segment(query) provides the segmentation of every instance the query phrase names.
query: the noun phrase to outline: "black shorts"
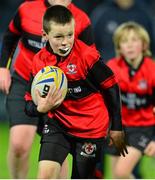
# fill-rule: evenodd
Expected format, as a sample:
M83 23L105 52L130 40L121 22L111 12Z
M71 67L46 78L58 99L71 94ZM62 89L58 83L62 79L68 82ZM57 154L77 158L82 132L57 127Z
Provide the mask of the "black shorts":
M89 178L93 177L93 171L97 162L100 161L101 157L101 152L103 152L104 144L104 138L96 139L86 139L74 137L67 134L60 124L53 119L51 119L45 124L44 128L43 133L41 140L41 146L39 158L39 161L44 160L48 160L55 161L61 164L62 164L65 159L69 153L73 156L72 178Z
M10 125L11 126L23 124L37 125L38 123L38 118L33 118L26 115L24 111L25 107L25 102L24 97L26 90L28 82L25 80L15 72L14 71L12 78L12 82L9 94L7 97L6 106L8 114Z
M144 150L148 144L153 138L155 134L155 126L149 126L147 127L124 127L125 134L126 138L127 145L130 146L131 146L139 150L140 150L143 154ZM109 146L105 149L105 153L114 155L118 155L118 152L114 146L110 146L109 148Z

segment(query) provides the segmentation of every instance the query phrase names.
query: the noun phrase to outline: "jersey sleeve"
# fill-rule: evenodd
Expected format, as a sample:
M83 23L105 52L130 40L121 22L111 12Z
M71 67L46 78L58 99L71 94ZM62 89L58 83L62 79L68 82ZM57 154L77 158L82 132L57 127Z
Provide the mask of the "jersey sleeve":
M101 58L95 62L92 66L90 70L91 75L92 73L92 77L94 77L96 84L98 84L101 90L107 89L111 87L116 84L117 84L117 80L114 73L113 72L102 60Z
M117 82L116 78L112 70L105 64L103 62L100 58L99 60L94 63L90 70L90 74L91 73L95 83L96 83L96 87L98 85L100 91L103 97L107 107L111 121L111 130L118 130L118 131L122 130L122 123L121 108L121 104L120 89Z

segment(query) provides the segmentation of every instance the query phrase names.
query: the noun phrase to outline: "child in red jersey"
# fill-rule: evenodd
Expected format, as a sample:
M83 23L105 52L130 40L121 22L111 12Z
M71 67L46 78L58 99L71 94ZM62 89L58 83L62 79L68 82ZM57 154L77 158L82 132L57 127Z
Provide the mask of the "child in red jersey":
M48 94L45 98L41 97L38 91L36 91L37 101L37 107L33 102L31 97L30 90L25 95L26 102L25 111L29 116L43 116L47 118L43 133L42 135L39 159L39 171L38 178L47 179L59 177L61 165L69 153L71 153L73 157L72 178L80 179L83 178L91 178L96 164L104 147L105 138L109 127L110 119L111 123L110 135L112 142L117 148L120 154L124 156L127 151L124 141L124 135L122 131L120 98L119 89L114 75L110 68L101 62L100 56L97 50L87 45L74 37L74 28L75 23L72 13L65 7L58 5L48 8L43 18L43 35L47 42L46 47L39 51L34 57L32 67L33 78L39 70L48 65L54 65L60 67L66 75L68 80L68 89L67 97L59 107L55 109L53 108L55 103L61 99L61 93L56 91L52 92L52 86ZM31 87L31 80L29 88Z
M128 22L123 24L118 27L114 34L114 39L115 49L118 56L108 61L108 66L112 68L118 80L119 85L121 90L122 110L122 117L124 129L126 133L127 140L129 144L128 149L128 155L124 158L120 157L122 156L112 156L112 166L113 178L124 179L129 179L132 175L132 171L139 160L143 154L150 156L155 156L155 143L154 139L155 129L155 117L153 112L153 108L155 103L155 63L151 57L151 53L149 47L150 43L150 39L148 34L146 30L140 25L136 23L132 22ZM110 150L113 155L114 155L118 152Z
M37 130L41 133L42 126L42 122L37 118L33 118L33 120L24 113L24 109L25 105L24 96L27 85L30 75L30 68L31 70L33 56L45 45L45 41L42 37L42 17L47 8L54 5L59 4L66 6L73 14L76 23L75 30L75 36L90 46L94 46L93 39L91 29L91 23L89 18L84 11L81 10L73 4L71 0L41 0L39 1L31 1L22 3L17 10L15 16L11 21L8 28L5 33L2 43L2 47L0 59L0 90L7 94L7 109L9 120L10 128L8 156L8 162L10 174L13 179L19 178L24 179L27 177L29 166L28 164L29 156L34 138ZM17 55L14 60L13 74L11 74L9 67L13 61L13 57L15 49L18 44L18 51ZM66 177L62 175L64 179Z

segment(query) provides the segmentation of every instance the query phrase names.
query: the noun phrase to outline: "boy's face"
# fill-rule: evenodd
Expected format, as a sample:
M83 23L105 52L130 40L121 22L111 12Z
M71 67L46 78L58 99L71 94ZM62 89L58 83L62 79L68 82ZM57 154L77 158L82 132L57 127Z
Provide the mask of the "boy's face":
M46 39L47 40L48 40L51 47L54 53L58 55L63 57L67 56L70 52L73 46L74 42L74 21L72 18L71 22L68 23L64 25L56 23L52 21L50 27L51 29L49 33L48 34L44 32L44 34L43 34Z
M123 33L122 36L122 37L119 43L119 48L120 54L122 54L126 59L130 60L134 60L141 56L142 56L144 48L142 39L138 35L135 31L131 30L128 31Z

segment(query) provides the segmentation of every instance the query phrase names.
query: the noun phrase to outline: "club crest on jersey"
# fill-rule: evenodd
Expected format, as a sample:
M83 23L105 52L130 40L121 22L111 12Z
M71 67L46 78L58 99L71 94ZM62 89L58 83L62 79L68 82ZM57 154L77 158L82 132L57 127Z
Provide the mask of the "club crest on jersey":
M77 66L74 64L68 64L67 67L68 71L65 73L69 74L73 74L77 73L77 69L76 71Z
M88 143L84 143L83 147L82 145L82 150L80 154L83 156L88 157L95 157L95 152L97 148L96 149L96 144Z
M147 86L147 81L143 79L144 80L140 80L138 84L139 89L145 90L146 88L147 90L148 84Z

